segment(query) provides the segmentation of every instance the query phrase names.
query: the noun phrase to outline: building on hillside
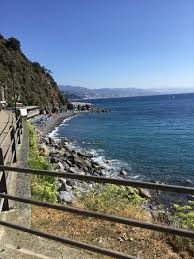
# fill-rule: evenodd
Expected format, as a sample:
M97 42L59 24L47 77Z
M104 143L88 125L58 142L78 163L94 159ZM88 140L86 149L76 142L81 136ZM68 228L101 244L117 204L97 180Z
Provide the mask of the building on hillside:
M17 107L18 111L19 110L22 117L26 117L28 119L39 115L40 114L40 110L39 106L24 106L22 107Z

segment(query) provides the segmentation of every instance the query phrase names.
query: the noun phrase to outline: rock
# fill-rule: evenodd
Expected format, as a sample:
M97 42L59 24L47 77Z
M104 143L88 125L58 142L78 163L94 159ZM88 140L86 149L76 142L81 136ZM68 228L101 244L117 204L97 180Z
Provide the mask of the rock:
M77 152L75 150L71 150L71 154L75 157L77 156Z
M75 156L71 155L67 157L68 160L72 162L74 162L74 157Z
M65 169L65 170L69 170L70 166L67 162L63 161L62 163Z
M61 144L62 146L65 145L65 147L68 142L69 144L69 140L65 137L61 140Z
M100 170L105 170L106 168L107 167L101 165L99 166Z
M68 186L74 186L76 182L77 181L72 179L66 178L66 182Z
M60 144L56 144L52 146L56 147L54 148L60 150L61 149Z
M60 182L59 191L67 191L68 192L72 190L72 187L68 185L66 179L62 178L59 178L59 184Z
M60 171L64 171L65 168L63 164L62 165L62 161L61 163L59 160L58 164L57 168L58 167Z
M51 157L50 160L51 163L56 163L60 162L60 157L55 155Z
M71 156L71 153L70 152L66 150L63 156L64 156L65 160L66 159L70 156Z
M44 138L44 143L47 145L49 145L49 139L48 138Z
M74 157L74 163L83 165L84 162L83 159L82 159L78 157Z
M92 165L93 167L98 166L99 166L99 163L94 161L92 161Z
M76 167L70 167L70 172L75 174L84 175L85 175L85 172L81 170Z
M75 156L77 157L74 157L74 163L78 165L80 167L78 168L86 167L90 167L91 166L91 162L87 159L86 159L79 157Z
M54 139L50 137L48 138L49 144L50 145L55 145L56 143Z
M75 197L72 192L65 191L61 191L58 196L59 203L60 202L72 203L75 199Z
M105 174L101 171L100 171L96 173L100 176L103 176Z
M124 170L122 169L119 174L123 176L127 176L129 174Z
M84 172L88 172L88 167L85 167L83 168Z
M139 195L143 198L151 198L151 195L149 191L145 189L141 188L137 189L139 190Z
M83 157L85 155L80 152L77 152L77 156L79 156Z
M66 161L65 159L66 164L67 164L71 167L72 166L72 162L67 159Z
M41 144L40 146L39 144L39 149L40 155L44 156L48 156L49 154L49 150L47 146L45 145L47 144Z

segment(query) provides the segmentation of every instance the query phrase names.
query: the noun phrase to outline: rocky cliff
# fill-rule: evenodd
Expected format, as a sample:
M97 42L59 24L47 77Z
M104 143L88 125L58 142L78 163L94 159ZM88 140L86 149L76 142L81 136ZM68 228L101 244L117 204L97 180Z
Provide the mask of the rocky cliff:
M24 103L26 105L39 105L42 109L46 109L48 111L53 111L59 108L68 104L67 100L64 96L60 91L56 83L51 75L51 71L42 66L37 62L31 62L22 52L20 47L20 43L17 39L13 38L6 39L0 34L0 100L4 96L10 105L15 101Z

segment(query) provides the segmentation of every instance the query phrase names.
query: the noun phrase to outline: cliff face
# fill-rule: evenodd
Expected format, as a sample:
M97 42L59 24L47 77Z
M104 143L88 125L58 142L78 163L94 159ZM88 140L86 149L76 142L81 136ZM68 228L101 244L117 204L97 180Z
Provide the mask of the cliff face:
M56 83L51 75L51 72L36 62L31 62L22 52L20 48L20 42L14 38L4 39L2 35L0 35L0 99L2 99L4 94L6 100L11 104L15 99L19 102L21 102L27 105L37 105L44 109L48 111L53 111L59 108L68 104L67 100L64 96L60 91Z

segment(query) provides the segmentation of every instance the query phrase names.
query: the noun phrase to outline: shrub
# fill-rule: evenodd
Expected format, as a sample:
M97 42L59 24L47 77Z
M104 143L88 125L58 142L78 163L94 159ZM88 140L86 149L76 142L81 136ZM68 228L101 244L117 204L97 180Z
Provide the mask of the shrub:
M54 177L48 176L33 176L32 179L31 183L32 195L37 199L41 200L45 200L53 203L57 201L57 197L56 182ZM30 134L30 153L29 164L30 168L34 169L47 170L51 169L51 166L47 158L39 154L38 143L38 135L33 126L31 123L28 123L28 126Z
M88 209L95 211L98 211L110 214L116 214L122 216L150 221L151 217L149 213L139 205L146 200L142 198L138 195L137 189L130 187L118 186L111 184L107 184L103 185L99 184L95 184L97 185L91 190L85 193L77 193L79 201Z
M20 43L16 38L12 37L8 39L6 43L6 47L9 48L10 48L16 51L19 50L20 50Z
M159 220L167 224L176 228L182 228L194 230L194 213L192 209L192 202L189 201L190 205L182 205L174 204L175 212L174 214L170 214L164 215L164 216L163 220ZM175 250L179 252L187 251L189 253L193 256L194 256L194 241L188 238L182 237L175 235L166 235L166 237Z

